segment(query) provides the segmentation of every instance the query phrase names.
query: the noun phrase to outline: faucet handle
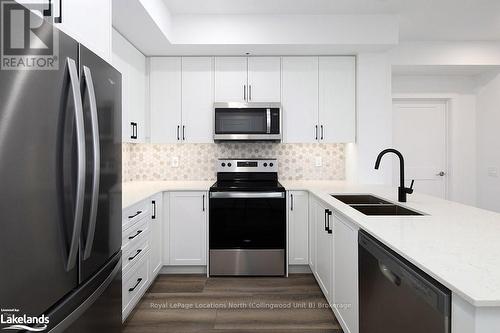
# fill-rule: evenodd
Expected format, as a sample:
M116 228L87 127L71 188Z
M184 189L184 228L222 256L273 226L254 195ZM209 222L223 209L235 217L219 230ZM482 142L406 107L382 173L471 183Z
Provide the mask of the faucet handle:
M409 188L407 188L407 192L408 194L412 194L413 192L413 188L415 180L413 179L411 182L411 184Z

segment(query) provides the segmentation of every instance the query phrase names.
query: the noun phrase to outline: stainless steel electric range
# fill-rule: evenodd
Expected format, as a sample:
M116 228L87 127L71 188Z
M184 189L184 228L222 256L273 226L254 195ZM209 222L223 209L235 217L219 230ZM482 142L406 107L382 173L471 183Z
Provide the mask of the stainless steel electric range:
M209 205L209 276L284 276L286 272L286 200L285 189L278 181L278 165L276 159L219 159L217 163L217 182L210 188Z

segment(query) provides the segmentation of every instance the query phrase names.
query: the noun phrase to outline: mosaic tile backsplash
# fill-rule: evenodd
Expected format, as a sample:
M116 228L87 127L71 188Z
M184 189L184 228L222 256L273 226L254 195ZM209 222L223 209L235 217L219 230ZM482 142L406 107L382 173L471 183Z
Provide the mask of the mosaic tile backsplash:
M279 167L279 178L283 180L341 180L345 178L345 153L344 144L289 144L267 143L230 143L208 144L139 144L123 143L123 181L186 180L215 180L216 176L215 166L218 158L277 158ZM172 161L174 157L179 157L179 167L172 167ZM316 157L322 157L322 167L316 167L315 163Z

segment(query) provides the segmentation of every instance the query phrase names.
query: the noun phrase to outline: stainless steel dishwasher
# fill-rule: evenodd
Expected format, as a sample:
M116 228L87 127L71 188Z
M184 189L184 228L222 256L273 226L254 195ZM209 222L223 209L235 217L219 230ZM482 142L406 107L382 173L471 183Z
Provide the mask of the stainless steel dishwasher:
M363 231L359 232L359 280L360 314L360 333L450 333L451 305L451 292L442 285L425 273Z

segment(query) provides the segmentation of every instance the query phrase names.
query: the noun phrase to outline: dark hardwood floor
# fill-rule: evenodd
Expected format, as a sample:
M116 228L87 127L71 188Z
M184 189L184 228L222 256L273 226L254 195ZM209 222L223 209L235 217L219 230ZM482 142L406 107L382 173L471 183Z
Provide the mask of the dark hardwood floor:
M342 333L340 326L332 312L328 307L328 304L314 278L311 274L294 274L287 278L209 278L199 275L160 275L151 286L124 325L124 333L188 332L227 333L231 332L252 333L262 332L275 333Z

